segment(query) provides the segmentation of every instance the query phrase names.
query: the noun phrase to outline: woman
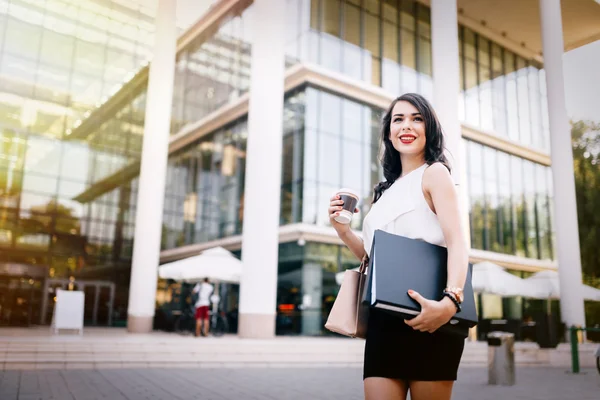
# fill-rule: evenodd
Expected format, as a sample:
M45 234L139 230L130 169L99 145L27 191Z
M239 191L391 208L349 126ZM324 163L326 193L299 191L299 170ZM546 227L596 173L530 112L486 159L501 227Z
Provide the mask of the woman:
M363 223L363 241L350 230L349 226L337 223L334 218L340 213L342 202L337 195L331 198L329 213L331 223L348 248L360 259L369 254L374 232L379 229L395 234L448 247L448 272L447 291L451 295L440 296L441 300L424 298L417 292L409 291L409 295L421 305L422 313L410 321L372 308L369 317L364 360L364 390L366 399L405 399L410 389L412 400L438 399L450 399L464 345L464 338L435 331L448 322L457 311L456 301L460 303L468 265L467 245L462 232L458 198L444 153L444 138L440 124L429 102L418 94L405 94L392 102L382 121L381 138L384 148L382 163L385 179L374 188L373 204Z

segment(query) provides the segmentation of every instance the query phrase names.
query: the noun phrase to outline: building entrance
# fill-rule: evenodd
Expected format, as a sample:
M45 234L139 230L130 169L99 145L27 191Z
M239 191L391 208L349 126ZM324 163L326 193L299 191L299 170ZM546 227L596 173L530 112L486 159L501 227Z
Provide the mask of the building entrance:
M51 323L54 306L54 301L57 289L70 290L78 290L83 291L85 295L84 314L84 325L90 326L112 326L112 313L115 294L115 283L107 281L92 281L80 280L74 281L67 279L47 279L44 284L41 311L41 317L40 322L42 325Z

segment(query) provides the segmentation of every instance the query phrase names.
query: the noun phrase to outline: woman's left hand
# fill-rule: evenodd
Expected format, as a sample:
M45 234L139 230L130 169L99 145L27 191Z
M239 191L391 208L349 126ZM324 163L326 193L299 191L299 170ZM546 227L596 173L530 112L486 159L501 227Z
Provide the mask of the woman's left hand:
M415 291L409 290L408 292L409 296L418 302L421 306L421 313L411 320L404 320L406 324L410 326L415 330L432 333L445 324L456 314L456 308L453 302L446 297L439 301L430 300L423 297Z

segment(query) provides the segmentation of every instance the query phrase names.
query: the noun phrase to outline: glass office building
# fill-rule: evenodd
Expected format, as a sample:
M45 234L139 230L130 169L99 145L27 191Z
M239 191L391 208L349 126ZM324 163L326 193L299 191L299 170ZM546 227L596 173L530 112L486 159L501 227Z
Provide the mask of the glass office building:
M55 287L76 287L86 291L86 323L94 325L122 325L126 319L148 75L154 27L153 13L138 1L53 1L0 0L0 129L2 151L0 155L0 325L49 323ZM334 275L359 263L332 235L326 211L331 193L340 187L354 187L364 198L352 227L360 232L374 186L383 178L379 161L379 123L386 104L403 92L418 92L431 99L433 93L431 11L422 2L410 0L287 0L286 41L286 78L300 70L337 82L332 87L307 78L286 86L283 115L280 227L295 231L317 230L326 233L280 240L277 297L277 334L325 335L323 324L339 288ZM459 117L464 129L462 142L467 181L471 246L480 257L508 257L513 273L523 276L534 268L555 264L552 184L550 168L548 111L543 66L539 60L502 45L471 27L459 25L459 55L460 77ZM223 245L239 255L244 217L244 190L248 127L247 95L250 89L251 47L247 37L252 5L238 15L229 15L218 29L201 29L177 51L171 123L171 135L162 227L162 262L177 259L215 245ZM182 286L160 280L156 303L164 316L177 304ZM490 318L502 313L502 299L490 298L484 308ZM230 287L226 311L236 309L237 288ZM387 99L376 101L369 95L347 94L346 86ZM523 308L508 305L512 318L521 318ZM217 13L222 2L218 2L207 13Z
M115 284L123 289L127 288L129 261L122 255L127 250L116 244L117 227L128 219L118 207L130 201L128 187L82 204L75 196L108 174L139 158L143 125L144 97L131 94L127 105L104 121L97 131L85 137L71 136L84 118L110 99L123 84L150 59L154 28L153 10L135 2L53 1L1 0L0 8L0 202L0 325L13 325L49 323L55 287L76 286L86 291L86 322L92 324L108 324L113 316L114 310L126 309L126 298L115 291ZM75 283L78 276L96 268L107 271L93 281Z

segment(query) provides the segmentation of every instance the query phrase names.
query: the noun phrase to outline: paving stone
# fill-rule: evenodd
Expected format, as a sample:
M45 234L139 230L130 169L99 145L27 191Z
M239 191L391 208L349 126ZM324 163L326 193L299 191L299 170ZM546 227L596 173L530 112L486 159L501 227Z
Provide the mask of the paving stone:
M0 371L0 400L81 400L96 399L119 400L161 400L184 399L221 400L363 400L362 371L361 367L291 368L264 368L254 366L250 368L137 368L86 370ZM459 370L459 379L455 385L453 398L464 400L490 400L505 399L528 400L597 400L600 392L600 376L595 369L583 369L581 374L574 375L564 368L538 367L521 367L517 369L516 385L509 387L487 385L487 369L466 367Z

